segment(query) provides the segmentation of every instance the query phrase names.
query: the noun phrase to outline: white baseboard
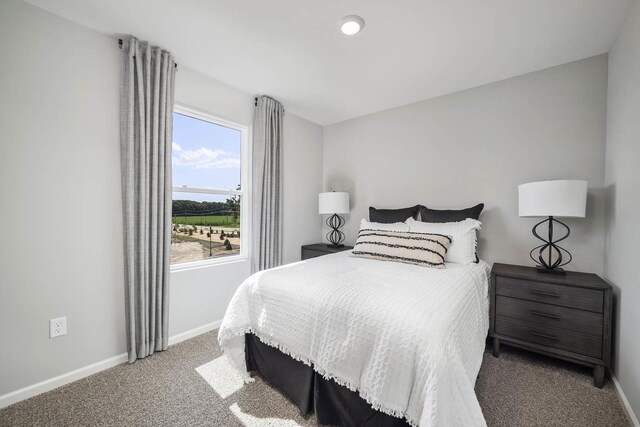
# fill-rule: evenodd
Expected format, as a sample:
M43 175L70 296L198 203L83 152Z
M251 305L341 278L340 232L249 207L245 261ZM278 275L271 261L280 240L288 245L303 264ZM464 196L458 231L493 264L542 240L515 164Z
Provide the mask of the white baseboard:
M618 398L621 404L629 419L634 427L640 427L640 424L636 415L630 405L617 379L614 375L610 375Z
M126 362L128 359L127 353L124 353L75 370L46 380L0 396L0 409L26 399L51 390L94 374Z
M183 341L216 329L220 327L222 320L216 321L193 329L173 336L169 338L168 342L169 346L176 344Z
M29 398L81 379L123 363L127 362L128 358L128 354L124 353L75 370L20 389L0 396L0 409ZM169 338L169 345L173 345L206 332L213 330L219 327L222 321L220 320L176 335Z

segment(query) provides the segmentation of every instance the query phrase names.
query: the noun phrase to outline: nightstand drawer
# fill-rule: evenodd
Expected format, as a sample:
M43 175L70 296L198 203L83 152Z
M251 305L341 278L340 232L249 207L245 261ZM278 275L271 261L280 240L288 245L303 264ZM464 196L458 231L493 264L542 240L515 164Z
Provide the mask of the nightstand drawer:
M519 320L497 316L495 324L495 332L504 335L525 341L581 354L595 358L600 359L602 355L602 340L600 336L591 335L580 332L546 326L533 326Z
M496 298L496 316L505 317L516 319L533 326L540 327L555 327L598 336L602 336L603 318L601 314L592 312L513 298L498 295Z
M545 283L514 278L499 276L495 278L496 294L521 299L540 302L601 313L603 310L603 292L598 290L579 288L563 285L559 285L551 283Z

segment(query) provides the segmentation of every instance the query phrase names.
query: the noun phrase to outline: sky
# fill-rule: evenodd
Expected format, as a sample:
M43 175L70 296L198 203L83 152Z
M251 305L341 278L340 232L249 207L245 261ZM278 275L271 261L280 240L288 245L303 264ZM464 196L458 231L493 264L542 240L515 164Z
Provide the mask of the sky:
M200 188L211 188L235 190L241 181L240 161L241 139L241 131L218 125L174 112L173 119L172 167L173 183L174 187L186 186ZM173 198L178 199L218 201L224 201L229 196L221 196L192 193L174 192Z

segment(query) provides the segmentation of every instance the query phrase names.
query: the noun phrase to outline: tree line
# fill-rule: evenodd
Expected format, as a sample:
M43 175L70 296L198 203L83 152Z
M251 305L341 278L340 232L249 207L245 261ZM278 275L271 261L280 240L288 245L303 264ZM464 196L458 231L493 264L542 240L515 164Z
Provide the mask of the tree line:
M173 200L172 207L172 216L182 216L217 215L215 214L226 215L231 214L231 212L236 213L239 211L239 204L233 197L224 202L214 202L204 201L200 202L191 200Z

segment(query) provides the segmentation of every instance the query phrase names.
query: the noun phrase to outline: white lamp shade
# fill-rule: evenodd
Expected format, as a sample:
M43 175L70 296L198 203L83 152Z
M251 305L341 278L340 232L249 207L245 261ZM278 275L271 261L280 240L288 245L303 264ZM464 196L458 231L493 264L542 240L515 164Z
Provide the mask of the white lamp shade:
M349 214L349 192L325 192L319 194L319 214Z
M560 217L585 217L586 210L587 190L587 182L582 180L554 180L528 183L519 185L519 216L524 217L545 217L549 216Z

